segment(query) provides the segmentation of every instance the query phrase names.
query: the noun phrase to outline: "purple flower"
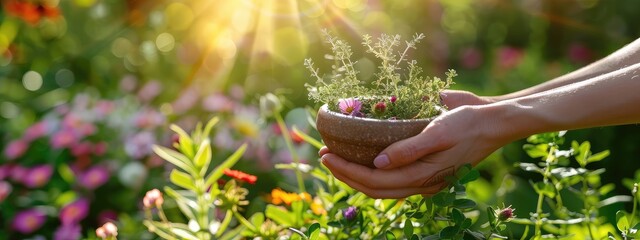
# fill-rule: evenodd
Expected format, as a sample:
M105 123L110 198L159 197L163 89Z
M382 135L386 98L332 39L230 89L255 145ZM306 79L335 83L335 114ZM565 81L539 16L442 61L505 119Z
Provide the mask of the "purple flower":
M25 234L29 234L39 229L45 223L46 219L46 215L41 211L37 209L33 208L32 209L28 209L20 212L15 215L12 224L12 228L21 233Z
M355 98L349 98L347 99L343 99L339 100L339 108L342 113L348 115L355 116L359 114L360 114L360 110L362 106L362 102Z
M22 181L25 186L32 188L37 188L46 185L50 179L53 173L53 167L50 165L44 164L42 165L38 165L29 169L28 173L24 177L23 175Z
M29 173L29 169L24 167L20 165L13 165L9 171L9 174L12 180L19 183L23 183L24 179L26 178L28 173Z
M5 181L0 181L0 203L2 203L8 196L12 191L12 185L9 183Z
M77 224L66 224L68 225L63 225L61 226L55 231L53 239L56 240L75 240L80 239L81 235L81 226Z
M93 166L82 174L79 179L81 185L87 188L92 190L102 185L107 182L110 176L110 172L106 167L100 166Z
M19 139L21 140L15 140L9 143L4 150L5 157L7 157L7 159L12 160L22 156L25 153L29 146L29 144L27 141L23 140Z
M343 216L346 220L350 221L355 219L357 215L357 208L353 206L350 206L342 211Z
M89 201L86 199L79 199L74 202L66 205L60 210L59 217L63 225L69 225L78 223L88 215L89 207Z
M51 128L50 127L51 124L45 120L43 120L29 127L25 132L24 138L28 141L31 141L44 136L48 134L49 133Z
M507 221L514 217L515 217L514 214L515 209L511 208L511 206L510 206L498 211L498 220L503 221Z

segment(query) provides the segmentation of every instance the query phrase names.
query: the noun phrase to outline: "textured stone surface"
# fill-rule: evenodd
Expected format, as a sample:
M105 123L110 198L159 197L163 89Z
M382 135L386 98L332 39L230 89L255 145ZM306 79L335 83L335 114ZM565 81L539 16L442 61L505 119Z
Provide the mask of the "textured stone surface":
M392 143L417 135L427 126L431 119L409 120L383 120L355 117L333 112L328 110L327 105L323 105L320 109L318 113L316 122L318 130L324 142L333 154L334 153L349 161L374 168L373 159L383 150Z

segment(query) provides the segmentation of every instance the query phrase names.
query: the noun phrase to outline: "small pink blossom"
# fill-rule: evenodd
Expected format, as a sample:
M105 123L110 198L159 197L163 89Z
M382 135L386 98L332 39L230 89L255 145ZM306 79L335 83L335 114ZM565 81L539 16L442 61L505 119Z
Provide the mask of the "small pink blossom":
M153 128L162 124L165 122L165 118L163 114L153 109L148 108L143 110L142 110L137 114L134 117L134 125L139 128Z
M373 113L374 112L376 114L383 114L386 110L387 107L385 102L379 102L374 105Z
M101 186L109 180L110 174L109 170L105 167L101 166L93 166L82 174L79 176L80 184L88 189L95 189Z
M347 115L351 115L354 116L360 113L360 110L362 106L362 102L355 98L349 98L347 99L343 99L339 100L339 108L342 113Z
M394 95L390 97L389 100L391 103L395 103L397 100L397 96Z
M173 111L177 114L180 114L185 112L192 108L198 101L199 95L198 91L197 90L193 88L189 88L182 92L180 95L172 104Z
M108 222L115 221L119 220L118 219L118 214L116 211L110 210L104 210L99 213L97 218L98 222L98 224L102 225Z
M81 226L77 224L69 224L65 225L62 225L55 230L53 238L55 240L75 240L80 239L82 235L81 232Z
M28 209L20 212L15 215L12 224L12 228L21 233L25 234L29 234L37 230L42 227L46 220L46 215L41 211L37 209L33 208L32 209Z
M30 188L37 188L46 185L49 181L53 173L53 166L46 164L35 166L29 169L27 174L23 177L22 181L24 185Z
M11 170L12 166L10 165L0 165L0 180L3 180L11 175Z
M521 61L524 55L523 51L519 49L512 47L503 47L499 49L497 54L498 58L498 64L501 68L508 69L515 67L520 64Z
M162 85L159 81L155 80L153 80L148 82L139 90L137 94L139 99L144 102L148 102L154 99L155 97L159 95L162 90Z
M51 147L54 149L58 149L65 148L69 147L74 144L78 141L78 138L74 132L70 129L63 129L53 134L50 140Z
M107 222L102 226L96 229L96 236L101 238L103 239L107 239L115 237L118 235L118 229L116 225L110 222Z
M49 132L49 124L47 121L43 120L43 121L38 122L28 128L25 132L24 139L27 141L32 141L36 139L44 136L48 134Z
M120 89L126 92L132 92L135 90L137 83L137 79L135 76L131 75L126 75L120 80L120 84L119 85Z
M157 189L152 189L146 193L144 198L143 199L143 204L146 208L150 208L157 207L162 205L164 200L163 198L163 194Z
M590 49L585 45L581 43L575 43L571 44L568 50L568 59L574 63L581 64L587 64L593 61L593 55L594 55L591 49Z
M5 147L4 151L5 157L10 160L13 160L20 157L25 153L29 146L29 144L26 140L18 139L20 140L15 140L11 142Z
M76 224L82 220L88 215L89 207L89 201L86 199L78 199L76 201L66 205L60 210L59 217L63 225Z
M144 131L135 134L127 139L125 145L125 151L127 155L132 157L136 159L140 159L152 153L152 145L155 144L155 139L154 134L148 131Z
M229 91L230 96L234 99L240 101L244 99L245 93L244 89L242 86L238 85L232 85Z
M91 154L93 145L89 142L81 142L71 146L71 153L72 155L77 157L80 156L85 156Z
M208 96L203 99L202 102L203 109L208 111L215 112L227 112L234 108L234 102L230 99L224 95L220 93L215 93L213 94Z
M104 117L108 115L114 111L116 106L116 105L113 101L101 100L95 104L94 111L99 118Z
M471 48L467 48L462 51L460 55L460 62L462 66L463 67L467 69L475 69L481 66L483 60L482 53L478 48L472 47Z
M5 181L0 181L0 203L2 203L8 196L12 191L13 188L11 184Z
M107 150L108 146L106 142L102 141L93 145L93 149L92 150L94 155L99 156L101 156L105 154Z
M23 181L29 172L29 169L24 167L20 165L16 165L12 166L9 173L12 181L19 183L23 183Z

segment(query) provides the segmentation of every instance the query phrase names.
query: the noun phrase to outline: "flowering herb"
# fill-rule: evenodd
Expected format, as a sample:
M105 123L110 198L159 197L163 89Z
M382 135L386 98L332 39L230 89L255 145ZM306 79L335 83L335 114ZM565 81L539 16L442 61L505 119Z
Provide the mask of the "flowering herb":
M345 41L332 36L325 32L326 41L331 47L333 54L328 57L334 60L333 71L329 76L321 75L311 59L305 60L305 65L316 80L316 85L306 84L311 99L318 103L328 104L330 110L353 116L383 119L409 119L430 118L440 113L443 107L439 101L438 93L452 85L456 73L453 69L448 71L444 80L437 77L421 77L422 70L418 65L417 61L408 59L407 54L410 49L415 49L417 44L424 38L424 34L416 34L411 41L407 41L404 50L397 49L401 44L401 38L397 35L393 36L382 34L375 42L370 35L365 35L362 43L367 52L373 54L380 64L372 82L365 81L358 78L359 72L356 68L356 61L351 60L353 53L349 44Z

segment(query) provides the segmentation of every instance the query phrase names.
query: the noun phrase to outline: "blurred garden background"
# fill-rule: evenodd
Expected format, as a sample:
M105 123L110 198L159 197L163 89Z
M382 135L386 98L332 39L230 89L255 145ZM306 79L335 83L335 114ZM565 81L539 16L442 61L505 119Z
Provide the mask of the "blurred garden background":
M2 0L0 15L0 151L0 239L46 238L73 239L75 233L91 238L95 229L108 221L117 221L123 239L153 239L142 223L142 198L147 190L167 185L170 166L152 152L152 144L170 146L176 138L169 129L170 123L192 131L198 121L205 122L213 116L219 116L221 120L213 135L214 158L228 156L244 143L248 143L247 151L235 167L258 176L257 183L245 185L253 202L246 211L253 212L262 210L274 188L295 191L292 171L274 170L274 164L292 162L292 157L280 135L285 131L259 109L259 97L273 92L282 99L284 120L289 128L296 126L300 131L317 138L312 122L315 105L308 100L305 85L312 81L303 65L304 58L322 59L331 50L324 42L320 31L324 29L352 43L361 79L371 79L376 69L373 60L366 57L360 44L362 35L395 34L407 37L422 32L427 36L412 54L428 75L443 76L448 68L459 72L454 89L468 90L481 95L504 94L534 85L581 67L610 53L639 37L640 8L636 0L481 0L477 1L463 0L214 0ZM527 181L535 177L513 167L514 163L532 161L522 149L523 141L503 147L478 167L482 177L468 188L479 202L507 202L523 213L535 211L535 195ZM590 141L593 151L610 150L611 156L593 165L605 169L601 179L616 186L611 195L628 193L640 167L640 127L633 125L569 131L568 140ZM296 151L302 161L317 166L317 150L292 133ZM615 221L615 211L602 208L600 213L611 222ZM316 61L321 69L330 69L326 61Z

